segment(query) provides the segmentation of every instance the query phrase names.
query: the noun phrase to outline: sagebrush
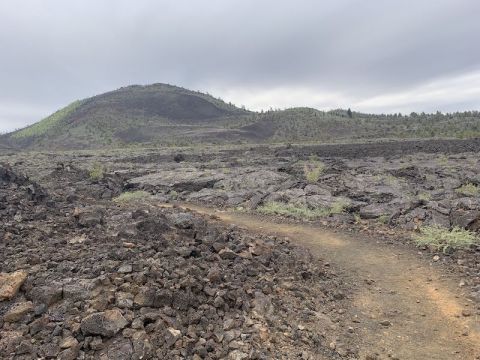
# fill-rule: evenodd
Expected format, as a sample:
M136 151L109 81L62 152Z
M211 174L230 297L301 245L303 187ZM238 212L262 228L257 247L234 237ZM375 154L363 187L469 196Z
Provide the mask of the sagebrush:
M137 190L139 191L125 192L123 193L117 197L113 199L114 202L121 203L146 199L146 198L150 197L150 195L147 191Z
M312 219L329 216L333 214L338 214L343 212L345 208L346 204L344 202L338 201L333 204L327 208L314 208L312 209L304 205L284 203L280 202L269 202L257 208L258 212L269 215L279 215L297 218L300 219Z
M468 183L461 186L461 187L456 189L456 192L463 195L470 196L475 196L480 195L480 187L472 183Z
M427 246L436 250L445 252L449 250L455 250L469 247L479 242L478 236L473 232L457 227L450 229L438 226L426 226L420 228L420 233L414 237L414 240L418 246Z

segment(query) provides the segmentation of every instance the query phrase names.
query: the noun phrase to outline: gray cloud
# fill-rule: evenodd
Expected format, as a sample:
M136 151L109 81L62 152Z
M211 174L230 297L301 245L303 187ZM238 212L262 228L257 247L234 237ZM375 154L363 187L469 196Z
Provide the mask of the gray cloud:
M307 0L286 1L222 0L189 1L185 0L107 0L101 1L20 0L0 1L0 131L9 130L35 121L69 102L126 85L166 82L209 92L238 104L253 108L279 107L305 105L327 108L352 106L364 111L447 111L480 108L480 49L478 45L480 2L473 0L343 0L329 1Z

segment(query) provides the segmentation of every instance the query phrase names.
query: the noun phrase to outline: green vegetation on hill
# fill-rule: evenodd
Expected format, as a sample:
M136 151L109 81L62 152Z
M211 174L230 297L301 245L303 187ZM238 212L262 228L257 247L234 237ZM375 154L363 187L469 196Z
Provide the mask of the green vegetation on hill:
M46 134L50 130L59 124L64 119L71 114L83 104L83 101L76 101L61 109L44 119L30 126L13 133L11 138L19 139L23 138L40 136Z
M430 114L415 114L405 115L397 114L381 115L353 113L351 118L346 110L337 110L326 112L308 108L295 108L282 111L267 112L261 121L269 123L274 132L271 139L278 141L300 142L305 141L325 141L330 142L334 140L341 141L375 139L401 139L424 138L471 138L480 136L480 113L476 111L447 114L438 113Z
M155 84L147 86L134 85L72 103L43 120L29 127L0 137L0 146L28 149L86 149L90 148L156 145L173 145L180 146L204 143L208 144L303 142L342 142L384 139L440 138L465 138L480 137L480 113L476 111L446 114L398 114L384 115L364 114L347 110L320 111L312 108L299 108L262 112L251 112L204 93L164 84Z

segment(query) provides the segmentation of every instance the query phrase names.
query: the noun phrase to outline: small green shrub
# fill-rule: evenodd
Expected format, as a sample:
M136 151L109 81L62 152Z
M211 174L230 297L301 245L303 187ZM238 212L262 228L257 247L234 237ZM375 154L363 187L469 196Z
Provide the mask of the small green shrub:
M307 182L311 183L315 183L318 181L325 170L325 164L320 161L316 160L311 160L311 161L304 164L304 174L307 181Z
M333 214L338 214L343 213L347 204L343 201L338 201L333 203L331 207L327 208L317 208L311 209L303 205L289 204L278 202L269 202L258 208L257 209L258 212L269 215L280 215L292 217L300 219L312 219L329 216Z
M332 214L339 214L343 213L348 205L345 201L339 200L338 200L331 205L329 213Z
M388 224L390 220L390 216L386 215L380 215L382 216L378 217L378 221L382 224Z
M426 192L418 194L418 200L428 202L426 201L430 201L432 199L432 195L429 193Z
M287 204L279 202L269 202L256 209L257 211L263 214L272 215L279 215L288 216L301 219L312 219L330 215L329 209L318 208L316 209L309 209L308 207L300 205Z
M177 191L173 190L172 189L169 193L170 196L172 200L176 200L178 199L178 195L179 195Z
M479 240L475 233L455 226L452 230L437 226L427 226L420 228L420 234L414 236L414 240L418 246L428 246L436 250L440 250L446 252L449 248L454 250L468 247L478 242Z
M128 202L133 201L143 200L151 196L150 195L147 191L138 190L138 191L129 192L125 192L112 200L115 202L120 203L124 203Z
M103 165L99 163L95 163L91 169L89 173L89 175L91 180L100 180L104 178L105 169L104 169Z
M396 177L390 174L386 174L388 175L385 175L384 180L387 185L394 186L398 184L399 183L399 179Z
M476 185L471 183L466 183L468 184L463 185L455 190L457 193L468 196L476 196L480 195L480 187Z
M437 159L437 164L443 166L445 166L449 164L449 160L447 156L445 155L440 155Z

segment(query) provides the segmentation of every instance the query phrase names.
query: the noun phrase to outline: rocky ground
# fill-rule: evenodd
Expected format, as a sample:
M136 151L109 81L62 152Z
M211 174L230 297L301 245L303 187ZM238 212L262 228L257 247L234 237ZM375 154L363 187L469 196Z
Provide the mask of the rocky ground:
M333 228L364 232L391 242L410 242L422 227L437 226L448 228L458 227L480 234L480 176L479 141L456 141L410 142L386 144L281 147L270 149L263 147L201 154L195 153L177 154L177 162L171 156L154 153L137 155L128 159L125 165L143 163L144 174L127 179L126 187L130 189L143 189L165 199L199 203L251 212L259 211L263 205L274 202L309 209L324 209L326 214L319 219L311 220ZM480 247L474 246L468 249L453 251L447 248L440 252L435 249L421 248L436 261L463 275L462 285L471 287L471 298L480 302ZM307 175L319 168L318 176L312 179Z
M348 307L349 289L332 270L284 240L255 235L236 228L226 228L214 220L178 209L160 209L156 204L175 201L197 203L255 213L272 202L310 210L325 209L321 218L301 219L286 216L283 221L312 222L344 231L362 232L390 242L407 242L424 226L460 227L475 232L480 231L480 198L475 189L480 183L479 141L461 141L414 142L363 145L251 147L247 148L148 149L94 153L23 153L0 156L0 160L12 166L0 166L0 272L12 285L1 288L0 297L0 354L5 357L31 358L33 353L40 357L83 358L233 358L356 358L356 341L340 309ZM480 300L480 247L474 246L464 250L439 252L426 248L419 249L421 256L430 257L436 266L445 267L462 276L461 286L469 287L472 299ZM147 200L119 204L111 200L123 192L142 190L152 195ZM92 176L92 169L101 169L101 177Z
M346 307L348 288L339 281L328 265L314 259L307 253L291 245L285 239L249 234L234 227L225 227L215 221L184 210L159 208L156 203L136 202L120 205L108 200L122 190L117 176L105 176L102 180L92 181L86 172L72 165L55 166L48 178L49 191L5 164L0 169L0 359L27 359L47 358L70 359L194 359L349 358L355 355L354 335L350 333L340 310Z

